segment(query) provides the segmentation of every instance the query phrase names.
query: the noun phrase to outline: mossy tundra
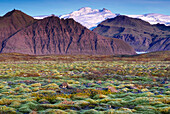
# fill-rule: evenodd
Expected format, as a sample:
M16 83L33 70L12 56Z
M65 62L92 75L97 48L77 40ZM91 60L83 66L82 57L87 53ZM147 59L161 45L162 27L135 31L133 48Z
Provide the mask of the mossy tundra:
M122 60L124 61L112 60L88 60L66 61L63 57L63 60L47 61L38 61L34 60L30 61L14 61L10 62L8 61L0 63L0 113L23 114L21 113L29 114L33 114L42 113L46 114L50 113L75 114L80 114L78 113L87 114L133 114L131 113L137 114L141 113L142 114L170 114L170 86L169 82L170 66L169 61L130 61Z

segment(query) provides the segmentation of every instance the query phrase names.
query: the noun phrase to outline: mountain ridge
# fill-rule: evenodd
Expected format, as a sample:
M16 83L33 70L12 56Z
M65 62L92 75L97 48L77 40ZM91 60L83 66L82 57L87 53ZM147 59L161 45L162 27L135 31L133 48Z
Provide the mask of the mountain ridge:
M36 20L32 18L28 18L26 14L21 12L22 17L27 17L31 22L32 23L27 23L22 26L21 28L15 29L13 34L3 39L0 37L2 40L0 50L1 48L1 53L19 53L35 55L46 55L50 54L67 55L76 55L80 54L91 55L117 55L126 54L130 55L132 54L136 54L133 48L123 41L118 39L104 37L93 32L88 29L72 19L60 19L60 18L53 15L40 20ZM18 17L16 21L21 20ZM9 25L14 25L10 23L9 23ZM26 22L23 20L22 19L23 22L20 23ZM11 14L10 16L10 20L11 18ZM2 22L4 22L3 20L2 18ZM0 25L2 24L1 22Z
M97 33L106 37L122 39L123 40L133 47L136 51L143 52L159 51L166 50L170 50L170 36L169 27L164 25L159 24L155 25L152 25L149 23L140 19L130 18L132 17L124 16L120 15L112 19L108 19L99 24L93 31Z

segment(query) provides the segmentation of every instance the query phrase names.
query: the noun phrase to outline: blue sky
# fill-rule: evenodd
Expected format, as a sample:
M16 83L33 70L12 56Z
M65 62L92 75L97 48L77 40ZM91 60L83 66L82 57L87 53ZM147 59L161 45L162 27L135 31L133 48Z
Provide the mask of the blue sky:
M0 0L0 16L2 16L9 11L13 10L14 8L17 9L21 10L29 15L33 16L42 15L49 15L53 14L57 15L66 14L71 12L77 10L82 7L90 7L93 9L100 9L105 8L110 10L114 13L125 14L139 14L154 13L158 13L168 15L170 15L170 0Z

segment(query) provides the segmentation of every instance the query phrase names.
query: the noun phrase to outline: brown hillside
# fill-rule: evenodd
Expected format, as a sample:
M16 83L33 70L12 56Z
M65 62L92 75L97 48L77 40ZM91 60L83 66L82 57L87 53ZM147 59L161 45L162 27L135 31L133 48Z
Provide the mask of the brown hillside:
M17 32L18 31L23 28L24 28L28 25L32 24L35 20L30 16L29 16L26 14L18 10L12 10L12 11L5 14L4 16L0 17L0 50L4 45L4 41L5 43L7 39L12 36L16 34Z
M158 24L156 25L152 25L140 19L131 18L126 16L118 16L112 19L108 19L99 24L98 27L93 30L95 32L99 34L107 37L121 39L128 43L129 44L137 51L146 51L150 52L153 51L157 51L170 50L170 31L169 27L162 25Z

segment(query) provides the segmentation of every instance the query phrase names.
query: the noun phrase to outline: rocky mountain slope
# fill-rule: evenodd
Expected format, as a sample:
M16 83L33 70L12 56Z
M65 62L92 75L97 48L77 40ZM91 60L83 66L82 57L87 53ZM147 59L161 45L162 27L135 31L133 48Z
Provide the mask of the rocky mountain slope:
M169 27L164 25L159 24L155 25L151 25L151 24L140 19L131 18L126 16L118 16L112 19L108 19L99 24L98 27L93 30L95 32L101 35L112 38L116 38L121 39L128 43L129 44L137 51L145 51L149 52L153 51L170 50L170 34Z
M57 17L53 16L49 17L39 20L35 20L31 17L17 10L13 11L8 13L2 17L1 18L0 24L0 28L4 28L5 27L4 31L0 31L1 36L0 34L1 44L0 53L9 53L13 52L26 54L41 55L53 54L70 55L79 55L83 54L96 55L115 55L126 54L130 55L135 53L134 49L129 45L123 41L118 39L111 38L107 38L99 35L89 30L85 27L78 23L72 19L61 19ZM10 21L7 21L7 26L3 24L6 20L6 17L8 17ZM7 34L3 34L3 32L6 32L6 33ZM10 31L12 32L7 32L5 31Z
M1 49L3 45L6 40L7 39L12 36L16 34L14 33L16 33L21 29L33 23L35 20L34 18L18 10L13 10L9 12L2 17L0 17L0 49Z

